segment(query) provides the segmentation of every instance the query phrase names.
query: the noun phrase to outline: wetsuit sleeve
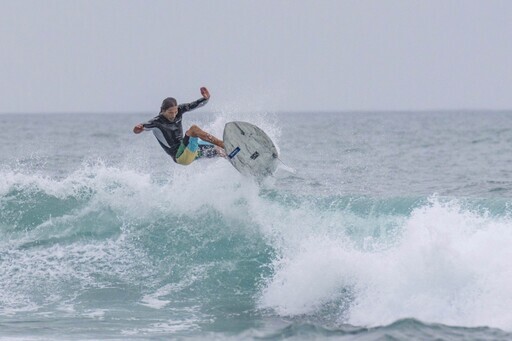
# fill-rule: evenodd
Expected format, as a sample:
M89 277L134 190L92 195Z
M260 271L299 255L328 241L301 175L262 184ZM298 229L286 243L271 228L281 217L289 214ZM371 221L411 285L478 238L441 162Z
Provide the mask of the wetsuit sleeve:
M202 98L190 103L186 103L179 105L179 113L182 114L188 111L193 110L197 108L201 107L207 104L208 100L209 99Z
M145 130L149 130L157 127L157 123L158 117L156 117L142 124Z

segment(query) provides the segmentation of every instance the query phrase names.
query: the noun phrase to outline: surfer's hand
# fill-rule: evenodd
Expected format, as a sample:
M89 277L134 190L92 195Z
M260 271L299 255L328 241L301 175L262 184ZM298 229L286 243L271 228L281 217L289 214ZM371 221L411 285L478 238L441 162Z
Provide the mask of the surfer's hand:
M142 124L138 124L133 128L133 132L136 134L137 134L141 133L144 129L143 125Z
M200 90L203 97L204 98L208 100L210 97L209 91L208 91L206 87L201 87Z

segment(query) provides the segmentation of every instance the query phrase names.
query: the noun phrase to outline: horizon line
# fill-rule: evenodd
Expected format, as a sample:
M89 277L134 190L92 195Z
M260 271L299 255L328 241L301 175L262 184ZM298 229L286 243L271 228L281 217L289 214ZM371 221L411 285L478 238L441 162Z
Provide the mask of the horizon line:
M341 114L352 113L443 113L466 112L512 112L512 108L504 109L469 109L464 109L350 109L328 110L269 110L265 111L261 110L256 110L264 113L281 114L305 114L309 113L324 114L328 114L337 113ZM88 114L92 115L111 114L119 115L152 114L159 115L154 111L149 110L147 111L142 110L140 111L69 111L55 111L33 112L29 111L25 112L0 112L0 115L67 115L83 115ZM214 114L221 113L221 111L202 111L196 113L205 113ZM254 111L240 111L241 114L251 113Z

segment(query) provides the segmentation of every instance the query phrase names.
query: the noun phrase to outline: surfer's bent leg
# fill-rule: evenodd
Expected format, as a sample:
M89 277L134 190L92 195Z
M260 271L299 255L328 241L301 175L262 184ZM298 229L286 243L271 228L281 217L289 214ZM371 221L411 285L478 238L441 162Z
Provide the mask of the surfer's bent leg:
M212 143L217 146L223 148L224 148L224 144L223 141L206 132L201 129L196 125L193 125L187 130L186 135L192 137L198 137L205 141Z

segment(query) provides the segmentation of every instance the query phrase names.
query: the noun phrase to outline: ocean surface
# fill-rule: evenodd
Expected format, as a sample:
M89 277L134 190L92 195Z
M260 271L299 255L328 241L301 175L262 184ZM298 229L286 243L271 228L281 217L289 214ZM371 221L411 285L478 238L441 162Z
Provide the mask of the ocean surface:
M512 340L512 112L435 112L265 113L207 112L202 110L185 115L184 126L195 123L221 138L224 123L234 120L249 121L263 128L278 146L281 162L276 175L259 183L238 173L225 159L198 160L188 167L176 165L161 149L152 133L132 134L132 127L155 114L0 114L0 340L79 340L214 339L218 340L273 339L405 340L418 339L459 340Z

